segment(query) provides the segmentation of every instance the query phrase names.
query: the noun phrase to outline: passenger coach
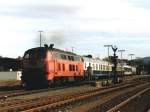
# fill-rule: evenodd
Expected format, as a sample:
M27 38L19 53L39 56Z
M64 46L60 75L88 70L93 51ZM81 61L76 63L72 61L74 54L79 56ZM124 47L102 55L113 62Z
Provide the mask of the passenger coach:
M109 77L110 74L111 76L112 70L112 64L111 64L106 61L100 60L101 59L96 59L88 57L83 57L84 63L84 69L85 77L88 77L88 69L87 71L88 67L88 66L92 67L92 71L93 71L91 78L92 76L92 79L96 79L102 77Z

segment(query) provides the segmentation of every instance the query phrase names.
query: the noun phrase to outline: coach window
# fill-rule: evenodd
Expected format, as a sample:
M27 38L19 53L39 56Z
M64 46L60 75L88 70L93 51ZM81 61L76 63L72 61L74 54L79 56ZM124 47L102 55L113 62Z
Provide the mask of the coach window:
M111 67L109 66L108 68L110 72L111 68Z
M105 65L103 65L103 70L105 70Z
M107 70L109 71L109 66L107 66Z
M99 70L101 70L101 66L99 64Z
M94 68L94 63L93 65L93 70Z
M98 70L98 64L96 64L96 70Z

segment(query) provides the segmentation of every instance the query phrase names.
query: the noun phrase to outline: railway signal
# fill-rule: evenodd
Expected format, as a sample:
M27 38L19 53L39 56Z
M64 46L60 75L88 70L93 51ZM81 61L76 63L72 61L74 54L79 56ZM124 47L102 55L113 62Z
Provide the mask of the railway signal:
M117 71L116 69L117 67L117 60L118 56L116 56L116 51L119 49L115 46L112 46L112 49L114 53L113 57L113 61L114 67L112 68L114 80L114 84L118 83L117 82L117 77L118 79L117 75Z

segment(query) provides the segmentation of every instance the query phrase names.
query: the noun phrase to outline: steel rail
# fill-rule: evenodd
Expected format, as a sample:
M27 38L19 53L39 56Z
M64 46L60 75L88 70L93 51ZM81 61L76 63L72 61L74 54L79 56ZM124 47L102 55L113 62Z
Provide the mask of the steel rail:
M125 105L131 101L132 100L136 98L142 94L148 91L149 89L150 91L150 87L147 88L141 91L129 98L119 104L107 111L108 112L118 112L119 108L123 107Z

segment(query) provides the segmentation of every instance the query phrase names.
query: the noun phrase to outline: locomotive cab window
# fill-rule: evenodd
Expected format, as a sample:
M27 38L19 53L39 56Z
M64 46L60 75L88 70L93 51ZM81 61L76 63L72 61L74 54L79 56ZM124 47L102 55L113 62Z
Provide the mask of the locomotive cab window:
M24 59L29 59L29 53L27 53L24 55Z
M32 59L40 59L45 57L46 56L45 51L44 49L33 49L35 50L31 50L30 53L29 58Z

